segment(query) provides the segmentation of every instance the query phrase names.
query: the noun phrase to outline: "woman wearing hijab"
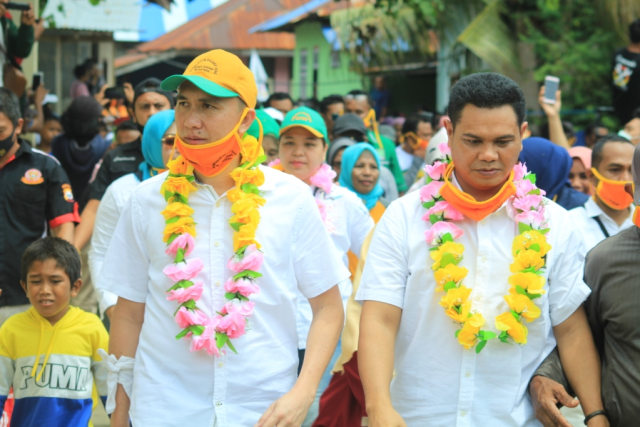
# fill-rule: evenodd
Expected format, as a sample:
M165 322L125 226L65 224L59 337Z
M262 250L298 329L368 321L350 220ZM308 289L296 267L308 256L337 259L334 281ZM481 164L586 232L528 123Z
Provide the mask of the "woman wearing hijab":
M576 146L569 149L569 154L573 161L569 176L569 180L572 187L576 190L584 193L590 195L594 192L590 180L591 158L591 148L580 146Z
M352 191L364 202L372 217L375 223L377 223L385 209L380 200L384 193L380 183L380 172L381 164L376 150L369 143L358 143L345 149L342 157L339 183L344 187Z
M144 158L137 171L123 176L114 181L108 188L97 211L89 256L89 263L99 295L99 302L100 312L104 314L110 319L111 309L117 300L117 296L103 290L101 270L104 257L121 212L138 184L166 170L166 163L170 158L172 152L175 135L174 110L163 110L150 117L144 128L141 145Z
M582 205L588 200L589 196L573 189L569 181L569 174L573 162L567 150L553 143L547 139L539 137L529 137L522 141L523 148L519 157L519 161L525 163L527 169L536 174L536 185L546 192L546 197L568 210Z

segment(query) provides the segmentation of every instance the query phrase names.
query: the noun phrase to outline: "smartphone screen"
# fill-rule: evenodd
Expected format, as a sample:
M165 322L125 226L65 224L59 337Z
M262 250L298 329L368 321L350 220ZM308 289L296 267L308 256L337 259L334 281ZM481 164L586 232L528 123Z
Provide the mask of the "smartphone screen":
M556 92L559 88L559 77L549 75L545 77L543 100L544 102L550 104L554 104L556 101Z
M32 86L32 90L34 90L35 91L42 83L43 72L37 72L33 74Z

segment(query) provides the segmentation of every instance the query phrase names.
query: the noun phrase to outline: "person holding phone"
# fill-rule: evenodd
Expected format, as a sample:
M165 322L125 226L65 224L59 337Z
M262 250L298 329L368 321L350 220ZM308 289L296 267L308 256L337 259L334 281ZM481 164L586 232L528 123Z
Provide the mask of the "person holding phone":
M0 38L0 78L0 82L4 82L5 72L9 74L9 71L5 71L5 67L11 65L18 68L21 61L30 54L35 38L34 32L35 18L33 7L29 4L29 9L21 12L20 26L16 27L7 8L8 0L0 0L0 25L1 29Z
M545 79L545 84L540 88L538 102L547 118L548 130L549 134L548 139L555 144L567 149L571 146L563 129L560 112L561 110L561 92L559 88L559 79L554 76L547 76Z

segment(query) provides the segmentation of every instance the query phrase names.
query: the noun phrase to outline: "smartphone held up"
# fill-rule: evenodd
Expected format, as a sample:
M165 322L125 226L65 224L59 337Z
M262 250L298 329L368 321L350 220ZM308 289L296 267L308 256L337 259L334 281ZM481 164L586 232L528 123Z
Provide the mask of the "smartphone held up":
M556 104L556 93L559 88L559 78L555 76L547 75L545 79L543 98L543 102L550 104Z

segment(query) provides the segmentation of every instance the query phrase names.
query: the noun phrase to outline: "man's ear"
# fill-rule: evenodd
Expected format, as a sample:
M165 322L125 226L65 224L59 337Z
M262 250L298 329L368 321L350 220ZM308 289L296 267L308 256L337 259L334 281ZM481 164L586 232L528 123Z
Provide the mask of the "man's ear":
M71 285L71 295L72 297L76 297L78 294L82 286L82 279L78 279L73 283Z
M256 118L256 114L254 109L249 109L238 129L238 133L241 135L245 133L249 128L255 119Z
M20 279L20 284L26 295L27 291L27 285L25 281L21 280Z

